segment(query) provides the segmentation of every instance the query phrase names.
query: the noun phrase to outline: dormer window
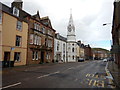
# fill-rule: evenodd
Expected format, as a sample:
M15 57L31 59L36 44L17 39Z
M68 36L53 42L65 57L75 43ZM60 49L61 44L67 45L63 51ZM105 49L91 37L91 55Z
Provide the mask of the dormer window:
M19 9L18 9L15 7L13 7L13 15L17 16L18 18L19 16Z
M40 25L36 23L34 23L34 29L38 30L39 32L40 30Z

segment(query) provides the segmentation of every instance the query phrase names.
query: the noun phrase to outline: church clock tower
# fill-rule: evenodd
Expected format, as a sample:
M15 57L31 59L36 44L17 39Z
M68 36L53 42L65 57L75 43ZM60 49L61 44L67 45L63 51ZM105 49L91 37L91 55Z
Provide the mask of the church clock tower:
M70 41L74 41L75 42L76 41L75 28L73 21L72 14L71 12L69 22L67 28L68 32L67 30L67 40Z
M77 53L77 49L76 46L77 48L76 38L75 31L75 27L73 22L72 13L70 13L70 17L69 22L67 28L67 61L70 62L76 62Z

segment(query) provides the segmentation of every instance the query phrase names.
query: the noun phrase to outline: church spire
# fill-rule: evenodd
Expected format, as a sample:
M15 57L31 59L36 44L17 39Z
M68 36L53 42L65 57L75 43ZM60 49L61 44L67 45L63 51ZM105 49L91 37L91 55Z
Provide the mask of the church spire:
M69 26L74 26L72 14L72 9L70 9L70 17L68 26L71 25Z

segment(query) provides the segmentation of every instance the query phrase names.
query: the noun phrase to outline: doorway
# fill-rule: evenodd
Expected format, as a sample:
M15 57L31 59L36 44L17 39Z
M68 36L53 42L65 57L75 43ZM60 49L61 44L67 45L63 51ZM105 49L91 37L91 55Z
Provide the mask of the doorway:
M44 52L41 52L41 63L44 63Z
M3 67L9 67L10 56L10 52L4 52L4 56Z

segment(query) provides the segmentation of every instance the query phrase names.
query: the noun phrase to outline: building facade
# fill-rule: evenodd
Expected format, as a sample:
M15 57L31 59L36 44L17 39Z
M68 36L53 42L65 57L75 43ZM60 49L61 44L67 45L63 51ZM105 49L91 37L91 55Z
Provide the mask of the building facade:
M66 51L67 47L66 44L67 46L67 38L66 38L62 36L58 33L55 34L54 47L54 61L57 62L67 62L66 56L66 52L67 50Z
M9 7L1 3L2 7L0 11L0 47L0 51L2 54L0 57L3 67L16 66L20 65L24 65L35 64L52 62L54 59L54 43L55 31L52 27L51 22L48 16L47 17L43 17L41 18L39 14L39 11L37 11L37 14L33 15L28 14L28 13L23 10L22 9L23 4L22 0L15 0L11 3L11 7Z
M0 59L2 62L3 67L10 67L14 65L14 66L25 65L26 65L27 49L27 42L28 28L28 24L26 20L24 18L22 14L23 11L22 8L21 4L22 2L18 4L18 2L17 4L21 6L20 7L16 7L16 3L16 2L13 2L11 6L12 7L9 7L1 3L2 7L2 10L0 10L0 27L2 27L0 31L0 42L1 54Z
M114 4L114 8L113 19L112 32L112 39L113 43L111 51L112 51L112 54L114 58L116 64L120 67L120 0L115 0Z
M93 55L93 59L95 60L99 60L103 59L111 57L110 56L110 52L107 50L98 48L94 48L92 49Z
M93 55L92 50L89 44L88 45L84 45L84 54L85 52L84 56L85 54L85 59L88 60L89 60L93 59Z
M73 21L72 14L70 14L70 17L69 22L67 28L67 58L68 62L76 62L77 60L77 45L76 41L75 28Z
M84 44L81 43L81 41L78 41L77 44L77 60L81 58L85 58L85 57Z
M55 30L52 28L50 19L48 18L50 17L46 17L40 18L39 11L36 12L38 13L32 16L28 16L27 19L29 23L28 41L28 49L27 53L28 53L27 58L27 62L28 66L29 64L33 64L48 63L53 61L54 57L54 44Z

